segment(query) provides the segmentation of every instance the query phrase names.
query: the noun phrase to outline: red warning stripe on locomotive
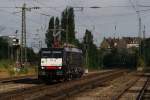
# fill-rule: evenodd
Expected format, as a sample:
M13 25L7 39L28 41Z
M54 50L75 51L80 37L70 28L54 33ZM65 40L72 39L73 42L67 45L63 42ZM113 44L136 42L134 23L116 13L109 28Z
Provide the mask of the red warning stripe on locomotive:
M45 68L49 70L54 69L61 69L63 67L61 66L44 66Z

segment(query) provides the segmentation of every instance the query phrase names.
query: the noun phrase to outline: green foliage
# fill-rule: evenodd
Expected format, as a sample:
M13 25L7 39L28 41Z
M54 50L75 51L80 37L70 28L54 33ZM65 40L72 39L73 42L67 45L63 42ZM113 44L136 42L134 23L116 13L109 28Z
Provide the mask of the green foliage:
M50 18L49 25L48 29L45 35L46 39L45 37L45 42L48 48L52 47L54 39L53 37L53 33L55 34L53 30L54 28L54 22L55 24L56 29L60 29L59 28L63 29L61 32L61 40L62 44L66 43L67 41L66 42L67 37L66 39L66 33L68 36L68 43L73 44L78 46L79 45L79 41L75 38L75 25L74 16L74 12L73 8L69 7L71 8L67 8L62 12L61 19L61 27L58 25L60 25L60 21L58 17L55 18L53 17ZM54 31L57 33L58 31L59 30Z
M78 39L75 39L74 44L76 46L81 49L82 49L82 43L80 43Z
M139 57L138 60L137 67L140 67L144 68L145 66L145 62L143 58L144 57Z
M1 66L6 66L11 63L9 62L12 62L12 59L8 56L10 56L10 48L14 50L12 50L13 52L12 51L13 56L13 60L15 61L17 57L16 58L17 52L17 48L19 49L19 47L15 47L10 47L8 43L8 40L3 38L0 38L0 61L1 59L0 64L5 64ZM27 54L28 60L29 62L34 61L36 61L38 57L34 52L32 48L27 48ZM6 62L8 63L5 63Z
M66 17L67 19L66 12L65 10L63 13L62 11L61 24L61 28L65 30L66 30L67 21ZM66 33L67 32L63 31L61 33L61 39L62 43L66 42Z
M45 41L48 48L52 47L53 39L53 30L51 29L54 29L54 17L51 17L49 22L49 26L46 34L45 35Z
M7 73L10 77L15 76L21 75L32 74L36 74L37 72L37 67L33 66L34 65L29 65L25 67L17 68L16 69L15 62L14 61L8 60L0 60L0 73L1 71Z
M62 31L61 33L61 37L62 43L65 43L66 41L66 33L68 36L68 42L72 44L74 44L75 40L75 25L74 16L74 12L73 8L69 7L71 8L67 8L62 12L61 23L61 28L65 30L66 31ZM68 31L67 29L68 26Z
M8 57L8 44L7 40L6 40L2 38L0 38L0 59L7 59Z
M6 59L2 59L1 61L0 59L0 68L5 68L6 69L10 67L10 66L14 64L15 63L11 60Z
M23 69L22 67L18 73L19 74L26 74L30 71L29 70L27 67L23 67Z
M84 43L90 45L94 44L93 43L93 36L91 32L92 31L86 30L85 35L83 39L84 39Z
M145 62L146 66L150 66L150 38L147 39L142 41L141 46L141 53L143 57L143 59Z
M82 48L84 52L84 59L87 55L88 57L87 65L85 66L89 66L87 67L90 68L95 69L99 67L99 52L96 46L93 42L93 37L92 33L88 30L86 30L85 35L83 41L84 48ZM87 53L86 55L86 51L87 49ZM84 63L86 64L86 62Z
M8 71L8 72L11 77L15 75L15 71L11 68L6 70Z
M137 64L137 58L136 53L131 53L133 54L129 53L130 52L126 49L124 49L120 50L116 48L112 49L109 53L105 54L105 55L103 59L103 63L106 68L120 67L121 68L135 68Z
M60 25L60 21L58 17L56 17L55 21L55 25L56 29L59 29L60 28L59 23ZM55 34L60 30L56 30L56 33L53 34Z
M28 62L30 62L32 64L33 62L34 66L37 61L38 63L39 55L34 52L32 48L27 48L27 52Z
M2 59L4 60L0 60L0 70L2 70L2 69L7 71L10 76L16 75L15 74L15 73L13 69L14 65L14 62L10 60L6 59Z

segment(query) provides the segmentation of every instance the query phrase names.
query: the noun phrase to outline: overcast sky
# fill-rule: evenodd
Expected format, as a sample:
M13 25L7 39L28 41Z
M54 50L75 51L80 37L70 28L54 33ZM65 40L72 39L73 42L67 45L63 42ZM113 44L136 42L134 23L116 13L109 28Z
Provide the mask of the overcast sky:
M0 35L14 35L15 31L15 30L19 30L18 37L20 36L21 30L21 9L15 8L12 7L20 7L25 3L26 3L28 7L40 6L42 8L40 9L34 9L30 12L27 12L27 32L28 46L32 46L30 45L37 41L34 36L41 38L44 43L45 31L46 31L48 24L49 18L48 16L44 16L39 13L42 13L47 14L53 16L59 16L60 18L61 13L65 8L67 6L79 7L84 7L84 9L75 9L75 19L77 36L81 41L84 34L86 28L87 29L91 30L94 36L95 44L99 45L103 38L106 37L110 37L133 36L137 36L138 34L138 18L136 12L136 10L140 10L150 9L150 7L139 7L135 5L141 5L150 6L150 0L0 0ZM141 11L140 16L141 14L142 22L142 28L144 24L146 27L146 36L149 37L150 35L149 30L150 32L150 10L146 11ZM95 9L87 8L93 6L97 6L102 8ZM133 8L131 2L132 2L136 9ZM117 27L115 32L115 26ZM38 33L39 35L34 35Z

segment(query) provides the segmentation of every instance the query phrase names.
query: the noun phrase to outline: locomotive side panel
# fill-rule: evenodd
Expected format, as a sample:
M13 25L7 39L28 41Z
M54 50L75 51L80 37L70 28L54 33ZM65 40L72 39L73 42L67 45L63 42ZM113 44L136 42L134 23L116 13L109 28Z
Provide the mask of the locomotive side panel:
M83 64L83 57L82 52L79 52L75 51L77 52L73 51L67 51L66 56L67 56L66 60L68 68L67 66L68 70L69 73L70 71L71 77L75 78L80 77L81 77L83 73L83 66L82 68Z

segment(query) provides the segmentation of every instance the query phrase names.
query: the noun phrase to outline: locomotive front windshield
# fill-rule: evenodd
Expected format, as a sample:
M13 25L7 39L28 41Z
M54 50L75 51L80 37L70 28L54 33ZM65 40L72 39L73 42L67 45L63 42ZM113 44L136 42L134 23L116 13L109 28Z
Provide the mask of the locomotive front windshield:
M43 51L42 53L42 57L45 58L62 58L62 54L63 56L62 51Z
M59 50L55 51L57 50L48 50L46 51L42 51L41 56L41 66L46 66L44 67L49 66L62 66L62 60L63 56L61 55L63 55L62 51L57 51Z

